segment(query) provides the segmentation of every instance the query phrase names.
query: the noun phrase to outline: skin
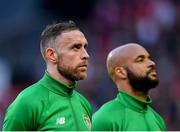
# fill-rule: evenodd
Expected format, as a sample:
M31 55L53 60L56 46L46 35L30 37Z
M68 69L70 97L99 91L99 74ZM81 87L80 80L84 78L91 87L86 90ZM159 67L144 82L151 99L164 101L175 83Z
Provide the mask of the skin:
M55 48L48 47L45 51L45 56L47 60L47 71L54 77L58 80L62 81L68 85L71 85L74 80L71 79L62 75L57 69L57 67L61 67L64 71L65 70L72 72L72 74L77 74L75 75L79 77L79 81L80 79L84 79L87 75L87 69L89 56L86 49L88 43L84 35L81 31L77 30L72 30L70 31L69 30L62 32L56 39L55 44L56 42Z
M108 54L107 61L107 66L108 72L110 76L115 83L118 88L118 89L122 89L135 96L143 100L146 100L147 98L148 92L140 91L135 90L131 85L129 81L125 67L127 67L137 75L141 76L145 76L148 72L148 77L153 80L157 79L157 73L155 69L155 64L150 58L150 56L146 49L138 44L134 43L130 43L119 47L113 50Z

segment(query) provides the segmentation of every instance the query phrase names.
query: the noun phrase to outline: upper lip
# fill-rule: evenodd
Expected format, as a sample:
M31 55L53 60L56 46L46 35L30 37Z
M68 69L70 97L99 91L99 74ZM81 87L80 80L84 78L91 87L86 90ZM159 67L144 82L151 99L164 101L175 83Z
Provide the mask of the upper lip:
M153 68L148 71L149 73L153 72L158 73L155 71L157 70Z
M154 70L148 70L151 72L156 72L155 68Z

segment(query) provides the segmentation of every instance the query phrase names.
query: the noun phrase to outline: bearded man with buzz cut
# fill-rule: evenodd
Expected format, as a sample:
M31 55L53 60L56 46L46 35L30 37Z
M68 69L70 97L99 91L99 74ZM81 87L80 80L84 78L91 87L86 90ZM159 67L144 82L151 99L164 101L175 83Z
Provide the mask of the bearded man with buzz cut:
M87 70L89 55L87 52L87 48L88 42L84 35L76 25L73 21L68 21L49 25L44 29L41 35L41 39L40 46L42 55L46 63L46 70L44 75L41 80L34 84L30 86L21 92L7 110L3 124L3 131L80 131L84 131L91 130L91 122L92 110L91 106L87 100L81 94L74 90L77 86L77 81L85 79L87 75Z

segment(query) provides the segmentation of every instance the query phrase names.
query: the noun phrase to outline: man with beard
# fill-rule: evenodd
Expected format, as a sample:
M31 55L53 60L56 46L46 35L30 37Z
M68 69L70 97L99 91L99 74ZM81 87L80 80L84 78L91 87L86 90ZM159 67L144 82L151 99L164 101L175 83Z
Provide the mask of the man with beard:
M166 130L165 124L161 116L152 109L149 105L152 101L149 95L148 96L148 91L152 88L156 87L158 84L158 80L154 62L150 58L149 53L141 46L134 43L130 43L116 48L110 52L107 58L107 68L109 75L116 85L119 91L119 92L116 98L103 105L93 116L92 123L92 130L99 131L158 131L162 131Z
M50 25L45 28L41 35L41 41L40 46L42 55L46 63L47 69L42 79L36 83L22 91L17 97L13 103L8 107L6 114L3 124L3 130L6 131L72 131L76 131L81 130L86 131L91 129L91 121L92 111L91 107L89 103L84 97L74 90L77 85L76 81L84 79L87 75L87 70L88 60L89 56L87 52L87 45L88 43L84 35L76 25L73 21L69 21Z

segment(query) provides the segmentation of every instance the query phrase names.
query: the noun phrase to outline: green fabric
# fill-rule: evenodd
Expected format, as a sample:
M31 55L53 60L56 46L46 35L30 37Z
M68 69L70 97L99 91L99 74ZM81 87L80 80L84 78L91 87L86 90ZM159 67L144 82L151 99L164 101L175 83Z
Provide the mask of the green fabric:
M3 124L3 130L6 131L36 131L36 130L41 131L59 131L63 130L64 131L68 130L72 131L83 130L85 131L90 130L91 126L92 109L88 101L84 97L74 90L77 85L75 81L70 87L63 83L58 81L51 76L46 72L44 76L41 80L29 87L24 90L19 94L15 100L9 107L6 112L5 118Z
M115 99L106 103L93 115L92 122L92 130L97 131L147 131L165 131L166 127L164 122L161 116L152 109L149 105L152 101L150 97L148 95L147 101L143 101L123 91L120 91Z

